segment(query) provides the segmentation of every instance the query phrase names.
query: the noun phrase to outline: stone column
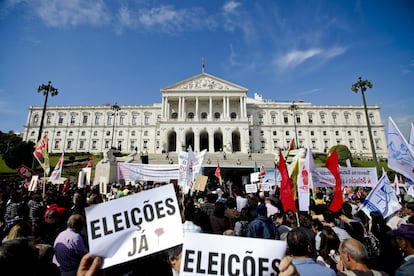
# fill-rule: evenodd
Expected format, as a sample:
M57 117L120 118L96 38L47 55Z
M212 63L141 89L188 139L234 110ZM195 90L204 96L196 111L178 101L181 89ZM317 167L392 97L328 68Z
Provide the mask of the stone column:
M211 122L213 118L212 109L212 96L210 96L209 99L209 118Z
M200 98L196 97L196 101L195 114L195 118L197 118L198 120L199 116L199 99Z

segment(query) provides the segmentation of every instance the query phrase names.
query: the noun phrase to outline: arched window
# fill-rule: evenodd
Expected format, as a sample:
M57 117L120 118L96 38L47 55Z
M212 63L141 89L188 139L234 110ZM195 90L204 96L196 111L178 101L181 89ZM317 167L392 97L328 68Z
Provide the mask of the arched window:
M233 111L230 115L231 119L236 119L237 118L237 114L234 112Z
M207 119L207 113L206 112L202 112L201 115L201 119Z
M171 118L173 119L177 119L178 118L178 114L179 113L175 112L171 114Z
M218 112L215 112L214 115L215 120L216 119L220 119L220 115L222 115Z
M193 112L189 112L188 114L188 118L191 119L195 118L194 117L194 113Z

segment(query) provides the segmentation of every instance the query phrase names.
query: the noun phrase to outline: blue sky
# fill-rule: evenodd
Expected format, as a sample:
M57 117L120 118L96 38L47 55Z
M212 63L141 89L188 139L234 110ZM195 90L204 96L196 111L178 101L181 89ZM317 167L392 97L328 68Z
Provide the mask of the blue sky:
M390 115L407 138L414 116L414 2L409 0L384 1L380 0L353 1L349 0L281 1L272 0L228 1L182 0L178 1L110 0L2 0L0 4L0 131L23 131L29 106L43 106L44 96L36 91L38 86L49 81L59 90L59 95L49 99L48 105L62 105L139 104L161 103L160 89L200 73L203 57L206 72L247 88L249 97L258 92L265 98L285 102L302 99L317 105L362 105L362 96L351 91L351 86L360 76L371 81L374 87L366 92L367 104L381 106L382 121L386 125Z

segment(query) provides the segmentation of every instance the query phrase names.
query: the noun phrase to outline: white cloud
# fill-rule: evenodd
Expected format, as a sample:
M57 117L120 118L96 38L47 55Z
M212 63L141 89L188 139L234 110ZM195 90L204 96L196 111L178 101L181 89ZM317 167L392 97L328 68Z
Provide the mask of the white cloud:
M37 5L33 3L35 7L35 12L47 26L56 27L61 27L85 25L89 25L98 26L107 24L109 22L110 18L106 8L105 4L102 0L94 1L70 0L60 1L62 0L50 0L46 1L37 1Z
M224 13L228 14L230 13L234 13L236 10L241 4L235 1L228 1L230 2L226 2L223 6L223 8L222 8Z
M316 48L312 48L305 50L294 50L287 53L276 58L275 62L279 69L280 70L287 70L292 69L302 64L311 59L315 59L315 62L322 63L326 61L341 55L345 53L347 49L344 47L335 47L328 49Z
M321 49L315 48L314 49L310 49L303 51L296 50L292 51L291 51L280 57L276 60L276 63L280 68L285 69L293 68L303 63L309 59L321 53Z

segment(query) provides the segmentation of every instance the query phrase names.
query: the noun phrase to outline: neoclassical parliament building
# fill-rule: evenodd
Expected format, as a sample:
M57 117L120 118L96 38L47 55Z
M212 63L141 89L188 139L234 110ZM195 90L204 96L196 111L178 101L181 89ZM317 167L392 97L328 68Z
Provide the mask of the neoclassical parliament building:
M346 145L354 155L367 157L372 156L365 114L363 106L317 105L304 101L288 102L279 102L275 100L263 99L261 95L255 93L253 98L247 96L248 89L210 74L202 73L161 89L161 102L150 105L124 105L116 107L109 105L83 106L47 106L44 119L43 132L48 132L50 153L90 152L96 154L114 147L124 153L135 151L146 151L151 154L182 151L191 146L196 153L206 148L208 152L270 153L276 154L279 148L286 148L294 138L299 147L311 147L314 152L325 152L332 146L338 144ZM368 111L374 143L378 157L387 157L387 144L379 106L368 106ZM40 126L43 106L30 106L23 136L24 141L36 142Z

